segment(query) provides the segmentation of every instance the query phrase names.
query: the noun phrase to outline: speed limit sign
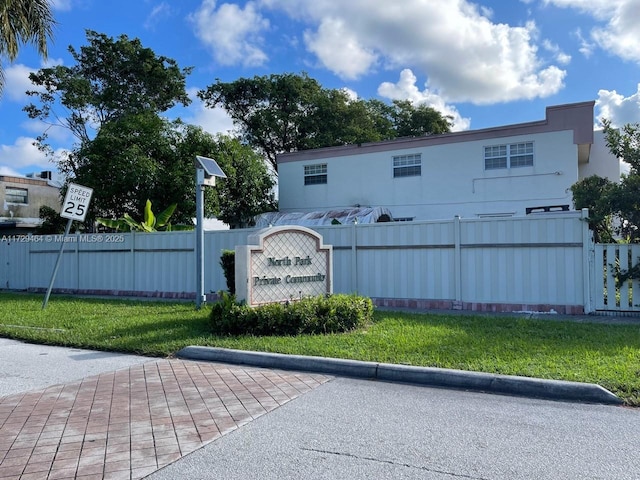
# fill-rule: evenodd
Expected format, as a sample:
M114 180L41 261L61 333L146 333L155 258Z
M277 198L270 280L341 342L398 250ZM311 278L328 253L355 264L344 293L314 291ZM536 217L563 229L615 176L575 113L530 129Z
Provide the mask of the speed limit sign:
M60 214L61 217L73 220L84 221L87 213L89 204L93 191L91 188L86 187L71 183L70 182Z

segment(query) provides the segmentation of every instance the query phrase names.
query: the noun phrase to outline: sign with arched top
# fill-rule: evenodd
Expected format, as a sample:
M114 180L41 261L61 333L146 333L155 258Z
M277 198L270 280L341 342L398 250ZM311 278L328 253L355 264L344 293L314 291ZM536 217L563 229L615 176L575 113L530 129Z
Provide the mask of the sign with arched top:
M248 245L236 246L235 260L236 292L237 299L251 306L280 302L293 301L305 297L333 293L332 277L333 255L332 246L323 244L322 236L309 228L298 226L278 226L260 230L248 236Z

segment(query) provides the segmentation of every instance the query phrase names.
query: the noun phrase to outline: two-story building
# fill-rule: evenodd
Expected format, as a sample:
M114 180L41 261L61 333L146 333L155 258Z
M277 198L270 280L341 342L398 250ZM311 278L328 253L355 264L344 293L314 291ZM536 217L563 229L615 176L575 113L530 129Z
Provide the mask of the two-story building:
M39 216L39 210L41 206L46 205L59 212L61 202L60 195L60 188L51 183L51 172L46 171L27 177L0 175L0 232L4 235L15 235L33 233L41 223Z
M448 219L457 215L466 218L498 216L523 216L530 213L573 209L571 186L579 180L595 174L617 181L620 176L619 160L608 151L601 131L594 131L594 101L547 107L545 120L526 123L437 135L396 139L390 141L316 149L278 155L279 191L279 207L281 213L337 210L358 207L379 207L389 210L395 221Z

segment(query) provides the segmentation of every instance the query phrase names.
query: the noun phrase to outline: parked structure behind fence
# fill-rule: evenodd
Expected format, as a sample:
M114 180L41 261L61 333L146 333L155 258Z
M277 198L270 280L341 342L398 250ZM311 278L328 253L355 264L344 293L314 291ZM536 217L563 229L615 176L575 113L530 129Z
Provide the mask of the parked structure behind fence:
M421 222L337 225L314 227L334 250L334 293L356 292L373 298L378 305L415 308L447 308L492 311L556 311L560 313L579 313L591 311L590 297L593 291L590 276L590 239L584 211L513 218L463 219ZM54 292L72 292L117 295L153 296L169 298L196 298L195 232L159 232L114 234L76 235L66 239L64 256L54 286ZM21 242L4 239L0 244L0 288L7 289L41 291L47 288L60 246L61 236L40 236ZM211 294L227 288L219 262L222 250L245 244L247 235L255 230L205 231L205 292Z

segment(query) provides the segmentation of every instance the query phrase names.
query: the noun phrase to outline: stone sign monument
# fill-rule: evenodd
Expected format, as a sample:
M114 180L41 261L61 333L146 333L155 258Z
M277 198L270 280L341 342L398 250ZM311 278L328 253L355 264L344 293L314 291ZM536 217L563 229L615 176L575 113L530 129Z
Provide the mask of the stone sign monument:
M305 297L332 293L333 256L332 246L323 244L322 236L309 228L298 226L279 226L260 230L248 236L248 245L236 246L235 263L236 298L251 306L296 300Z

